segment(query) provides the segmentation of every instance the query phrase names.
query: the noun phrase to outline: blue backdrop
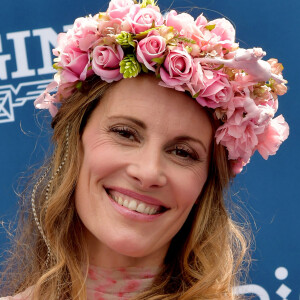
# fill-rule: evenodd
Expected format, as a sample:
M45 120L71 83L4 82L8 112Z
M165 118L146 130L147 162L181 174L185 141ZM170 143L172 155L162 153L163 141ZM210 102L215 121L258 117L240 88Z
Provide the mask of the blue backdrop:
M299 59L300 40L299 27L300 0L283 1L279 0L268 1L256 0L247 1L235 0L227 0L185 1L175 0L171 6L179 11L190 11L195 17L202 12L210 19L226 16L237 26L237 38L241 47L246 48L257 46L261 47L268 53L267 58L276 57L285 66L284 76L289 82L289 92L281 98L279 112L284 115L291 128L289 138L281 147L277 155L266 161L256 154L244 172L237 177L232 191L234 200L243 201L249 215L256 240L256 248L253 254L253 261L250 273L249 285L239 288L240 292L252 292L256 299L266 300L271 299L300 299L300 233L300 223L298 215L300 208L300 198L298 194L299 176L299 140L300 116L298 95L300 66ZM24 176L22 172L27 170L29 166L42 161L48 148L49 134L41 133L40 122L45 123L44 113L39 117L33 107L32 102L52 77L51 48L56 44L56 34L62 31L65 25L72 24L75 17L106 11L107 1L77 0L27 1L15 0L2 5L0 11L0 164L0 221L4 221L4 225L15 216L18 198L15 191L19 183L19 178ZM1 252L7 245L5 231L1 227L0 234ZM168 9L171 1L161 0L159 4L162 9ZM50 117L43 126L47 128Z

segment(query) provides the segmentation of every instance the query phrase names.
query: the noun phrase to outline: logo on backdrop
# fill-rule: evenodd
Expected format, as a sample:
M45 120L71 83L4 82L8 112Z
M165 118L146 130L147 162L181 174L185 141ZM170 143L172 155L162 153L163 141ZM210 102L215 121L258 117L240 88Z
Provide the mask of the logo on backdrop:
M52 81L54 70L52 67L52 49L56 44L58 35L53 28L48 27L39 29L20 31L0 35L0 124L15 121L15 110L23 106L29 101L35 100L43 91L47 85ZM35 39L39 39L39 46L40 56L34 58L28 54L30 45ZM32 68L33 61L43 66L40 68ZM13 51L8 54L7 47L13 45ZM71 25L67 25L62 28L65 32ZM10 70L10 66L15 64L14 69Z
M249 295L256 296L255 299L262 300L269 300L271 299L268 293L262 286L254 284L248 284L250 285L245 285L239 286L235 288L235 293L238 295L245 295L245 294ZM282 300L288 300L288 296L290 295L292 291L288 286L283 283L281 283L275 292ZM278 267L275 271L275 278L281 281L286 280L288 276L288 270L284 267ZM299 298L300 300L300 295Z

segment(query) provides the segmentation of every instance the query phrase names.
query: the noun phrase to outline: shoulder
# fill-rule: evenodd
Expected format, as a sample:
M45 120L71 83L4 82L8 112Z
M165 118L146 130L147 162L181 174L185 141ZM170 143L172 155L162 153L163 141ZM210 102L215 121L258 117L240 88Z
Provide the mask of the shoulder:
M32 293L33 289L34 288L30 287L28 288L23 292L13 296L3 297L0 298L0 300L31 300L32 298Z

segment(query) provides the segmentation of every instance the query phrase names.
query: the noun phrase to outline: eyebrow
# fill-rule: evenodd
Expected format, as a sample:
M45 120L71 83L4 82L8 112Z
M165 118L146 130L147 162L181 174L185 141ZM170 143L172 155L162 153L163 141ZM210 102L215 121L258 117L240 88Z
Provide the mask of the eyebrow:
M206 154L207 152L207 150L203 142L200 140L190 136L183 135L181 136L177 136L175 139L174 137L174 141L178 142L187 141L195 142L201 145L205 152ZM137 125L143 129L147 129L147 127L145 123L140 120L136 119L132 117L120 115L118 116L112 116L107 118L110 119L125 119L130 121Z
M139 120L128 116L124 116L120 115L121 116L112 116L107 118L110 119L125 119L130 121L134 123L143 129L147 129L147 127L145 123Z

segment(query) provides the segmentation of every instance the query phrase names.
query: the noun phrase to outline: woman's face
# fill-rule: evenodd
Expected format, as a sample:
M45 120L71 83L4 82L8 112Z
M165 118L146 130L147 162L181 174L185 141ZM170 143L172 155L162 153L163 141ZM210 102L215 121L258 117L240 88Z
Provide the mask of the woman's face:
M82 137L82 159L80 172L75 194L76 209L86 229L86 236L91 263L105 267L133 265L140 266L161 264L165 256L171 240L180 229L187 218L200 193L207 178L210 156L210 147L212 136L212 129L209 118L199 104L190 97L181 92L159 86L157 79L147 76L142 76L135 78L122 80L108 91L93 112L84 130Z

